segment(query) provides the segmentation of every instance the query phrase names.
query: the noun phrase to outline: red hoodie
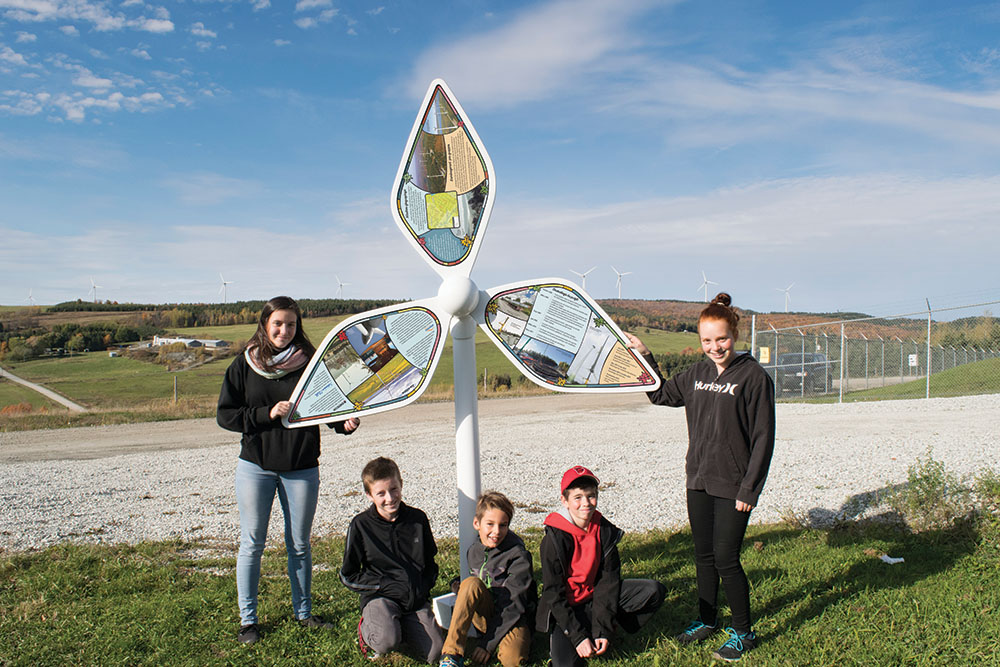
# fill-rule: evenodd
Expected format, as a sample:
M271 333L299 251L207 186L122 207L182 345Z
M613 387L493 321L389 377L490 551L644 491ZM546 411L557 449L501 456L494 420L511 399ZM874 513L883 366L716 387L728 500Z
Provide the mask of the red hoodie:
M568 570L566 585L567 600L571 606L585 602L591 598L594 592L594 584L600 562L601 550L599 525L601 516L595 509L586 529L581 529L563 513L556 512L548 514L543 524L562 531L572 536L574 548Z

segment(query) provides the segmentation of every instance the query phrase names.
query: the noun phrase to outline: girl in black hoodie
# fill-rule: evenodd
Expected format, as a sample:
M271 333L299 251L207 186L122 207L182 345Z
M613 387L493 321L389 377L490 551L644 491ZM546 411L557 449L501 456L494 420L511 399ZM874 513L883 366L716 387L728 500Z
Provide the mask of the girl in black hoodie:
M682 643L699 642L718 631L717 600L720 577L732 612L732 627L726 628L728 639L713 655L717 658L733 662L755 646L757 638L751 627L749 583L738 559L750 513L757 503L768 472L774 445L774 391L771 379L750 354L736 355L739 316L730 306L732 297L722 292L700 314L698 328L705 359L665 381L661 376L661 388L647 394L652 404L685 407L690 441L686 461L687 508L694 542L700 617L675 638ZM650 350L636 337L627 333L631 347L644 356L660 375Z
M245 351L230 364L221 388L216 421L225 429L242 433L241 450L236 470L236 495L240 518L241 536L236 568L237 588L241 622L237 640L250 645L259 639L257 603L261 562L274 496L278 495L285 520L285 537L294 616L301 625L312 628L330 628L334 626L311 614L311 527L317 504L319 483L320 432L317 426L286 430L280 421L291 409L290 396L315 349L302 330L301 310L292 298L281 296L270 299L262 308L256 332L247 345ZM356 417L332 425L339 433L351 433L360 425Z

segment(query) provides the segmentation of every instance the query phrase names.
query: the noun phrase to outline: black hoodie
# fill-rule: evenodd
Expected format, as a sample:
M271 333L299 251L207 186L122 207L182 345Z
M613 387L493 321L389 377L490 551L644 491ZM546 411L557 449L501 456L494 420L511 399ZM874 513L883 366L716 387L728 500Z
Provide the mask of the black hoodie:
M404 612L411 612L419 609L425 605L438 574L438 567L435 561L437 550L427 517L423 511L402 503L394 521L388 521L379 514L374 504L353 518L348 528L342 567L340 573L341 582L351 590L360 594L360 609L377 596L389 598L398 604Z
M689 438L689 446L686 458L686 488L694 490L703 490L714 496L735 499L756 507L767 476L774 446L775 430L774 388L771 379L755 359L749 353L736 356L722 374L718 374L714 361L705 359L665 381L652 355L644 356L662 380L660 388L647 394L652 404L676 407L685 406Z

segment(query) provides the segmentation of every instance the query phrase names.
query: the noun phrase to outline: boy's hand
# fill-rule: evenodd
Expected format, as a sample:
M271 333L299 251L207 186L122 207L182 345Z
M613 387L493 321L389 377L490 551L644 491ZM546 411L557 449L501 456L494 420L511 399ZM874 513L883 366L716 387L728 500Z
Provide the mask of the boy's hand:
M352 417L344 422L344 433L351 433L357 429L360 425L360 419L356 417Z
M606 652L609 647L609 640L605 638L599 638L594 640L595 652L594 650L595 655L600 655Z
M594 645L589 638L587 638L580 642L576 647L577 654L582 658L589 658L595 656Z
M482 647L476 646L473 650L470 657L473 662L480 664L485 664L490 660L491 654Z

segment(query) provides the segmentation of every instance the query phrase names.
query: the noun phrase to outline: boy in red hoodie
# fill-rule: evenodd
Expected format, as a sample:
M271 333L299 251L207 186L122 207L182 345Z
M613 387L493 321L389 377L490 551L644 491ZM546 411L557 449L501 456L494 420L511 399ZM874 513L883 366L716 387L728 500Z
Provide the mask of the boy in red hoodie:
M536 617L537 630L550 633L550 653L552 667L575 667L586 664L586 659L607 653L615 625L630 633L638 631L661 605L665 596L665 588L660 582L646 579L621 579L621 567L617 545L624 533L597 511L599 479L584 466L574 466L564 473L561 484L563 510L549 514L544 522L545 530L540 549L543 588Z

